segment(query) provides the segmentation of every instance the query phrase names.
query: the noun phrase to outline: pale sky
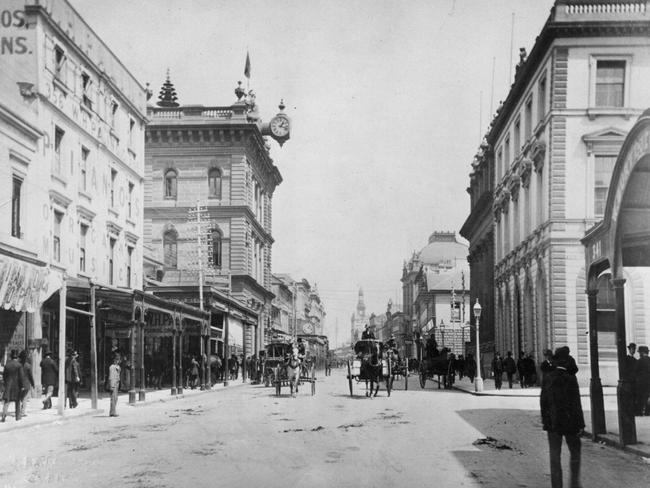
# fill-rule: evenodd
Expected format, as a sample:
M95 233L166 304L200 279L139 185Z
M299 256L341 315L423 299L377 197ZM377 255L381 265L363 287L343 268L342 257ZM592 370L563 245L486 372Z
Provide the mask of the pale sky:
M272 118L282 97L292 120L291 138L281 149L273 140L271 154L285 181L275 191L273 206L273 271L316 283L326 308L330 339L333 344L338 321L338 343L349 337L350 317L356 307L358 288L363 286L368 312L384 313L389 299L401 303L401 273L404 260L424 246L433 230L459 231L469 212L468 177L473 156L499 100L505 99L520 47L530 49L549 14L554 0L322 0L267 1L237 0L69 0L141 83L150 82L156 97L169 67L181 104L230 105L236 100L233 91L242 76L247 48L251 59L251 81L264 121ZM513 35L511 70L511 31Z

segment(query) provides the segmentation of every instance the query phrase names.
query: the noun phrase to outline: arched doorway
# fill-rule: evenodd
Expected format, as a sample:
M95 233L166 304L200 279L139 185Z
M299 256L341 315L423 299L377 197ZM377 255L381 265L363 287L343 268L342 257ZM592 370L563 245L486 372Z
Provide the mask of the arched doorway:
M601 329L608 326L614 330L618 375L617 397L619 438L622 445L637 443L633 399L633 385L625 370L626 354L626 308L625 277L627 268L650 268L650 167L650 110L646 110L629 133L622 147L612 174L603 221L588 231L582 241L586 248L586 262L589 305L589 328L591 344L592 406L593 430L595 434L604 432L604 412L600 382L599 359L599 338ZM608 317L606 309L602 308L608 300L614 304L613 314L609 310L609 319L613 317L614 325L607 324ZM613 300L603 278L611 273L610 283L613 291ZM594 423L599 420L603 420L601 426ZM650 326L646 325L646 332L650 332Z

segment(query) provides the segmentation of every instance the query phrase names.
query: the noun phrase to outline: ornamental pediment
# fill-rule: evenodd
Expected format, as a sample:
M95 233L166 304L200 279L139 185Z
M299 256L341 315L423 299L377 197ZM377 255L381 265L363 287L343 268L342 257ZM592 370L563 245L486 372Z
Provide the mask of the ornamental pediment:
M590 155L594 152L618 153L627 135L626 131L613 127L608 127L608 128L593 132L582 136L582 139L586 146L588 155Z

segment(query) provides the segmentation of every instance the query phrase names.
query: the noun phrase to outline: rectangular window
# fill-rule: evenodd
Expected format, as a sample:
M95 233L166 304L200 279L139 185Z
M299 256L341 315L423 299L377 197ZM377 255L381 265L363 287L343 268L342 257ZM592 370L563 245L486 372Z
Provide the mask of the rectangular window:
M135 125L135 121L131 118L129 120L129 136L128 140L129 148L133 148L134 140Z
M538 121L543 121L546 114L547 107L546 106L546 78L545 76L539 81L538 90Z
M114 284L114 253L115 249L116 239L111 238L110 240L109 259L109 284L112 285Z
M79 248L79 269L82 273L86 271L86 237L88 229L88 226L82 223L80 225Z
M612 174L617 157L615 156L608 156L596 155L595 158L594 183L594 217L602 217L604 214L608 190Z
M128 184L128 218L132 218L133 199L134 189L134 184L130 182Z
M115 186L117 175L117 171L113 169L111 169L111 177L110 196L110 200L111 208L115 208Z
M533 127L532 108L533 102L531 96L526 103L525 108L525 143L529 140L532 134Z
M54 59L55 71L57 75L61 73L66 60L66 56L65 53L61 47L57 45L54 49Z
M111 102L110 117L110 124L112 128L116 128L116 123L117 113L119 106L117 102L113 101Z
M504 171L506 172L509 170L510 166L510 156L511 158L510 149L510 139L509 137L505 139L504 150Z
M12 194L12 218L11 235L17 238L21 238L21 228L20 224L21 220L21 193L23 180L15 176L13 177Z
M83 192L87 190L87 167L89 154L89 150L82 146L81 151L80 179L80 188Z
M515 157L518 155L521 149L521 123L519 118L518 118L515 123L514 128L514 153Z
M127 287L131 289L131 281L132 263L133 247L128 246L127 249Z
M497 182L500 181L504 173L503 164L503 149L501 148L500 147L497 156L497 173L498 171L497 178Z
M61 162L62 144L63 139L65 132L61 129L55 125L54 146L54 173L60 175L62 170Z
M55 211L53 213L54 220L53 225L53 258L55 262L60 262L61 258L61 225L63 217L63 213Z
M92 110L92 102L90 96L90 90L92 82L88 73L82 72L81 76L82 80L82 104L88 108Z
M596 78L595 103L597 107L623 107L624 104L625 60L598 60L596 68Z

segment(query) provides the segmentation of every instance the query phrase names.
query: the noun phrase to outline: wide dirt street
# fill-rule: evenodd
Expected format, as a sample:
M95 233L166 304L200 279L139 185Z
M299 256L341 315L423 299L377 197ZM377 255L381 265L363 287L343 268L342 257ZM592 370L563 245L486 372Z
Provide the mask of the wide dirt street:
M44 426L14 430L2 435L4 452L0 462L0 487L38 486L121 487L378 487L550 487L545 436L541 430L536 398L476 397L462 392L438 390L430 381L423 391L412 376L407 392L397 387L389 399L383 387L377 398L366 399L362 385L356 385L355 398L350 397L343 369L318 380L316 395L312 397L306 387L293 399L285 388L281 397L275 397L273 389L260 386L239 385L174 401L154 403L135 408L120 404L118 418L109 418L105 413ZM583 487L647 487L650 466L643 459L584 439L583 446Z

